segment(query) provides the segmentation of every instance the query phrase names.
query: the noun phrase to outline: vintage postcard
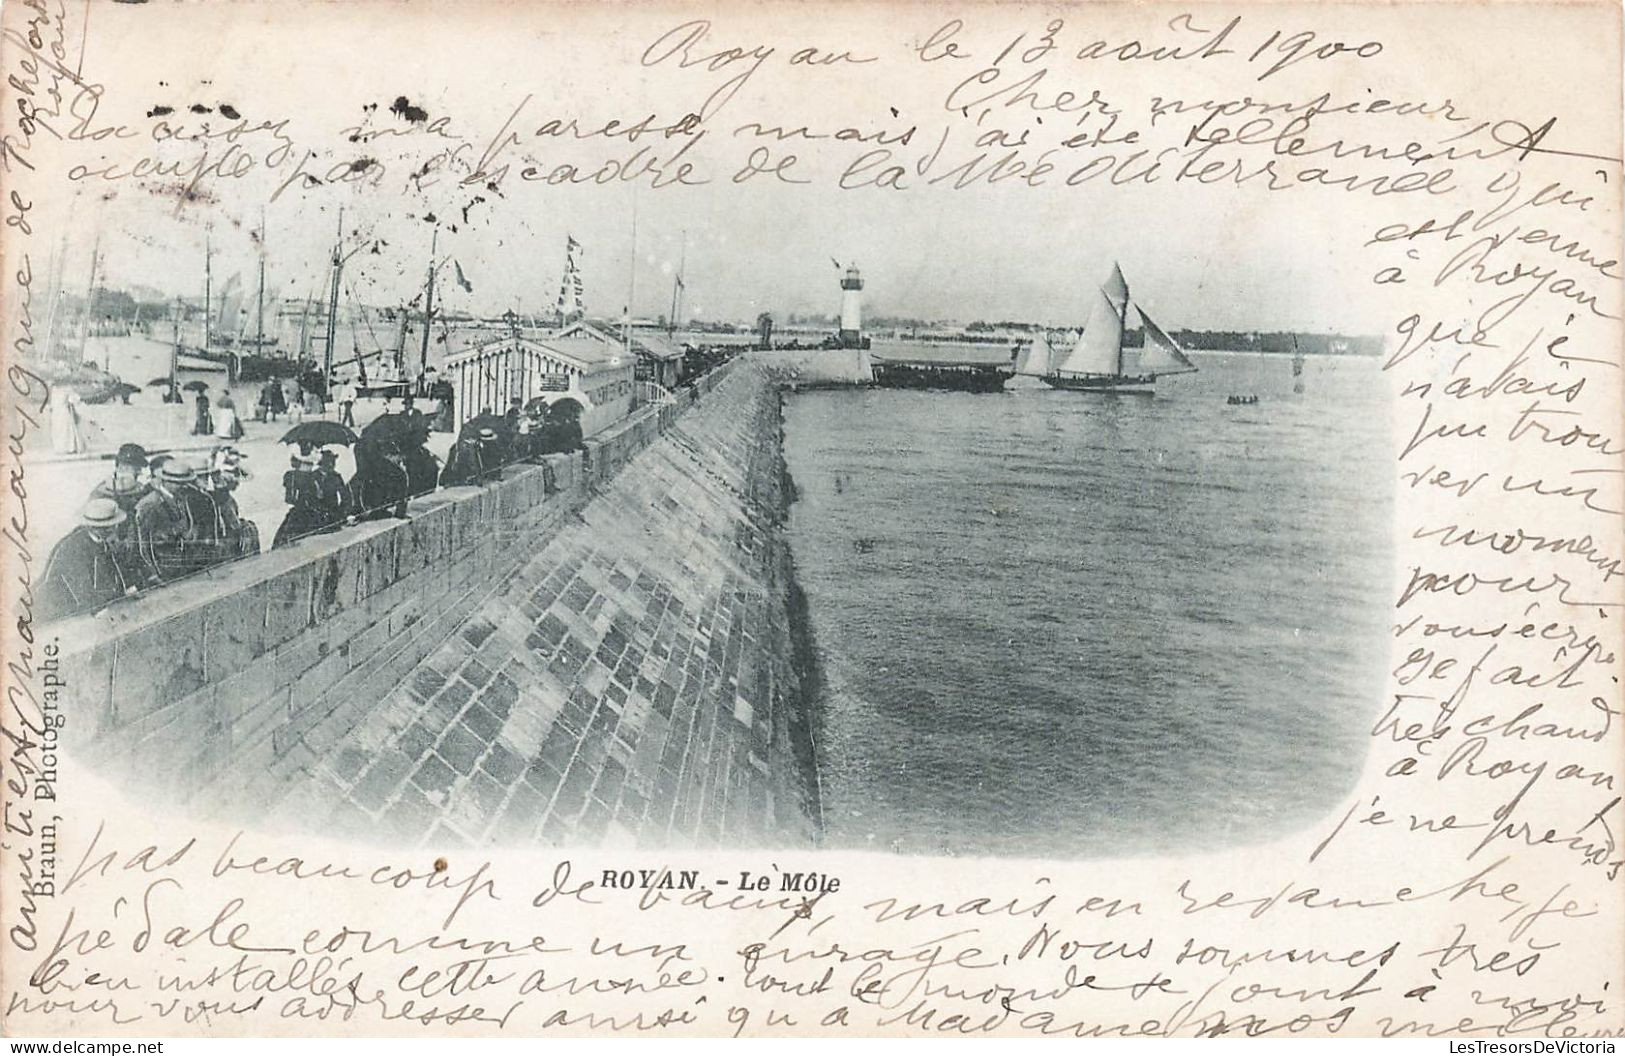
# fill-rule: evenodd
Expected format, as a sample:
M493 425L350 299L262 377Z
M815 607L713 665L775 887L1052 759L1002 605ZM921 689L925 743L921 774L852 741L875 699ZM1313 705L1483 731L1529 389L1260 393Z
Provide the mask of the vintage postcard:
M1621 10L1616 3L663 3L4 0L0 8L0 325L5 343L0 1021L9 1037L570 1036L1402 1037L1565 1042L1564 1052L1606 1052L1625 1026L1622 762Z

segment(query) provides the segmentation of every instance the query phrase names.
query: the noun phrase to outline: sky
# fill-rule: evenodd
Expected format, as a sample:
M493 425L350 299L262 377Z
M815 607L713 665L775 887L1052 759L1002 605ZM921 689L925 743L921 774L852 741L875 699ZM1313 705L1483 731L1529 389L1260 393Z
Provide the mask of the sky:
M1017 32L1029 43L1046 25L1039 9L966 8L959 42L977 57L923 64L918 47L947 17L940 10L847 6L839 20L780 5L765 20L725 7L697 31L692 10L524 8L468 2L465 18L430 20L431 5L322 5L285 19L286 5L236 3L157 21L126 5L97 7L85 53L86 75L106 87L91 127L124 126L129 136L70 145L60 164L129 165L138 157L194 159L196 144L153 143L155 130L229 129L222 102L249 124L280 124L290 157L279 170L202 179L198 201L182 201L175 180L80 180L80 194L58 199L69 288L83 281L98 237L107 284L200 295L207 238L218 283L237 271L251 285L263 215L269 286L288 297L319 293L342 207L349 290L368 304L404 303L420 291L435 237L438 259L457 261L474 291L439 284L444 306L479 314L550 309L558 293L567 236L578 240L589 313L618 317L630 297L639 317L668 312L677 268L685 273L687 316L748 321L758 312L837 312L837 262L862 268L867 312L950 320L1019 319L1058 325L1083 318L1092 289L1119 263L1136 297L1166 328L1376 331L1385 327L1366 300L1371 199L1335 192L1264 192L1179 184L1019 187L838 189L838 174L873 144L824 142L773 150L800 155L786 182L770 171L735 182L752 146L737 130L753 122L895 134L917 125L914 142L890 147L895 162L918 167L942 128L951 136L937 162L975 157L974 137L992 126L1038 133L1042 112L1005 96L976 113L948 111L949 91ZM1297 65L1262 85L1226 66L1050 63L1035 98L1100 91L1128 108L1153 97L1307 99L1320 89L1364 99L1380 77L1383 92L1405 99L1406 66L1422 43L1388 43L1380 67L1341 63L1339 76ZM645 183L554 187L518 180L522 165L595 164L638 147L668 155L685 140L647 137L634 145L535 136L549 117L576 116L583 127L656 114L666 123L706 106L712 101L691 157L703 161L710 183L651 190ZM522 137L500 157L514 166L495 191L449 178L421 188L408 177L445 148L473 159L508 126ZM314 173L368 158L378 184L299 181L272 196L306 150ZM284 140L263 132L210 140L211 159L242 152L262 159ZM1162 13L1129 14L1110 38L1176 39ZM788 56L811 46L871 61L795 66ZM1061 37L1072 45L1102 35L1075 14ZM1238 8L1252 37L1275 24L1254 9ZM1148 129L1156 144L1178 143L1188 125ZM1067 152L1062 174L1089 157L1130 146ZM388 112L398 97L424 112L416 123ZM713 94L742 72L750 74L719 107ZM1483 111L1513 104L1482 84ZM1357 16L1328 16L1358 33ZM752 49L771 50L753 69ZM1591 73L1577 57L1576 80Z

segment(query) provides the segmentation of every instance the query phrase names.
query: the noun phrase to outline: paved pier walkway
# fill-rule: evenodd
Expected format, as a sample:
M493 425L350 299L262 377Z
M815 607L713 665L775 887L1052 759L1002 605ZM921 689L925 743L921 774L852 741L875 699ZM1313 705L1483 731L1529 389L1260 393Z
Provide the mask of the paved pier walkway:
M608 482L575 519L513 546L536 549L511 577L478 597L441 643L379 700L334 713L360 716L303 735L312 752L296 754L265 820L327 829L347 838L403 840L437 847L476 844L590 844L652 846L778 846L806 844L818 838L818 800L810 730L792 666L789 561L780 529L784 505L778 393L759 367L746 362Z

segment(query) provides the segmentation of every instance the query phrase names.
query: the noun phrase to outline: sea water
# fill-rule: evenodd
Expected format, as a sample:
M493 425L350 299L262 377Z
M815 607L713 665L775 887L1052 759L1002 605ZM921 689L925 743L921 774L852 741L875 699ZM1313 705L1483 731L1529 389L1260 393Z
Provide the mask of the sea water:
M786 458L799 493L791 513L791 545L822 669L815 724L827 844L915 853L1074 856L1165 853L1259 843L1324 817L1354 783L1381 700L1391 586L1391 445L1386 382L1375 359L1309 357L1298 393L1287 356L1196 353L1200 373L1160 379L1154 398L1028 389L991 395L878 389L809 392L786 399ZM1229 395L1258 395L1256 405L1230 406Z

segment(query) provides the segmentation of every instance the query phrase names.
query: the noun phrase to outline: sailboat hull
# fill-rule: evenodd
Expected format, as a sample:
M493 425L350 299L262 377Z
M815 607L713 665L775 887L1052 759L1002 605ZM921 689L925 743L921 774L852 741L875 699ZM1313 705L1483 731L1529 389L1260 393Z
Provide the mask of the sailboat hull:
M1053 388L1062 390L1131 395L1154 395L1155 375L1080 375L1053 374L1044 376L1041 381Z

